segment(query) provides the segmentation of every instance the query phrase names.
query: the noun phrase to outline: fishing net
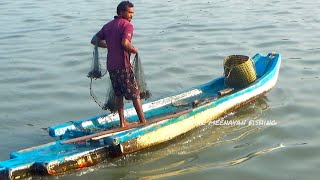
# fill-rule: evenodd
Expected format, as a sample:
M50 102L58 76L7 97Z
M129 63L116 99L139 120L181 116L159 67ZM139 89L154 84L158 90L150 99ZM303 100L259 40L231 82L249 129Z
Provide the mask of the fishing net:
M106 78L106 98L104 103L100 102L97 97L93 91L93 80L103 79L101 78L106 74L108 74L107 70L103 71L101 67L101 61L106 60L106 57L102 58L101 54L99 54L99 50L97 42L94 47L93 54L93 58L90 72L88 73L87 77L89 77L91 81L90 82L90 94L96 103L104 110L108 110L112 113L116 113L115 99L115 95L109 75ZM133 70L140 92L140 98L146 100L151 97L151 93L150 92L147 88L147 84L146 84L142 67L140 58L138 54L138 52L135 56L134 60L132 62Z
M102 62L106 60L106 56L99 53L98 41L97 43L97 40L94 46L93 55L93 57L91 67L91 69L87 76L88 77L90 78L90 94L96 103L104 110L108 110L113 113L116 112L115 104L115 100L114 99L115 95L112 86L111 81L109 77L106 78L106 92L105 90L106 95L106 99L104 103L100 102L93 90L93 80L97 80L100 79L107 74L107 70L103 70L100 62ZM105 51L103 51L104 53L105 54Z
M93 58L91 66L91 69L87 76L88 77L92 79L97 79L103 77L101 66L99 58L100 57L99 54L98 46L98 42L96 41L93 52Z
M146 81L145 81L143 69L141 64L141 60L139 55L137 52L132 63L134 75L138 85L138 89L140 90L140 98L143 99L147 100L148 99L151 97L151 94L147 87Z

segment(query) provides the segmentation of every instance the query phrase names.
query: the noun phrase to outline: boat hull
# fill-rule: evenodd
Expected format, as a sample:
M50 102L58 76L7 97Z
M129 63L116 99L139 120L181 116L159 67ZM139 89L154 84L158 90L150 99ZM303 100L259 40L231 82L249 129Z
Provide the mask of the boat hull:
M152 124L131 129L94 138L88 141L81 141L70 144L60 144L66 140L88 134L86 130L98 127L106 127L110 128L119 124L119 120L117 116L112 114L105 114L87 119L78 121L71 123L66 123L56 126L50 128L50 135L54 137L59 137L62 139L51 143L11 153L11 159L0 162L0 179L21 179L29 177L35 174L44 175L59 175L71 170L91 166L104 161L112 157L130 153L162 143L167 142L198 127L220 118L227 114L252 102L256 99L264 95L274 87L278 78L281 61L281 56L278 54L271 53L266 56L262 56L258 54L253 57L254 60L258 78L253 84L243 89L236 89L231 93L221 97L217 97L218 91L225 88L223 76L210 82L188 90L173 96L168 97L144 104L143 107L147 118L176 112L182 109L189 108L193 101L202 99L204 103L199 106L193 107L191 111L178 117L163 120ZM125 111L128 121L136 121L137 117L133 107L127 107ZM177 102L187 100L186 108L183 104L180 108L172 105Z

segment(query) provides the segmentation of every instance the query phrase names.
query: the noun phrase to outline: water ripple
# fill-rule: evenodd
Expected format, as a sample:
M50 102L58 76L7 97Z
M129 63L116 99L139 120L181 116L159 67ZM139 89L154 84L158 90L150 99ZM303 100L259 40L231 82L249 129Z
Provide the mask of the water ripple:
M279 145L265 149L254 152L247 155L238 159L233 160L229 162L221 163L210 163L198 165L191 165L189 166L186 164L190 162L186 161L183 161L174 163L170 165L164 169L156 169L148 171L142 171L140 175L139 173L140 178L138 179L159 179L171 177L186 174L193 173L215 169L224 167L228 167L240 164L253 158L267 154L272 152L286 147L282 144L279 144Z

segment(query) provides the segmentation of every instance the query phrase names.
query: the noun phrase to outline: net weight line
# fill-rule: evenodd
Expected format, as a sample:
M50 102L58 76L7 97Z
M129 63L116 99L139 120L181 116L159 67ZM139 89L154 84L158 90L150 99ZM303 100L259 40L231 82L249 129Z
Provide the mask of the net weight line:
M103 110L104 106L103 104L102 106L102 102L98 100L98 99L94 93L92 87L93 78L90 78L90 94L92 98L93 98L97 105L98 104Z

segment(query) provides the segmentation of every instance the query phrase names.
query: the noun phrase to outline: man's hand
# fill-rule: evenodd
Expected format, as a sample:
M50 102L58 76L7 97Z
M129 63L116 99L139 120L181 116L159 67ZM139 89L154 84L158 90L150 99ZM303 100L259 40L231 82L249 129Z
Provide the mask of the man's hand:
M95 35L92 37L91 44L95 45L97 42L98 47L105 48L107 48L107 44L102 40L100 39Z
M134 54L138 53L138 48L137 48L133 46L132 45L133 49L132 53Z

